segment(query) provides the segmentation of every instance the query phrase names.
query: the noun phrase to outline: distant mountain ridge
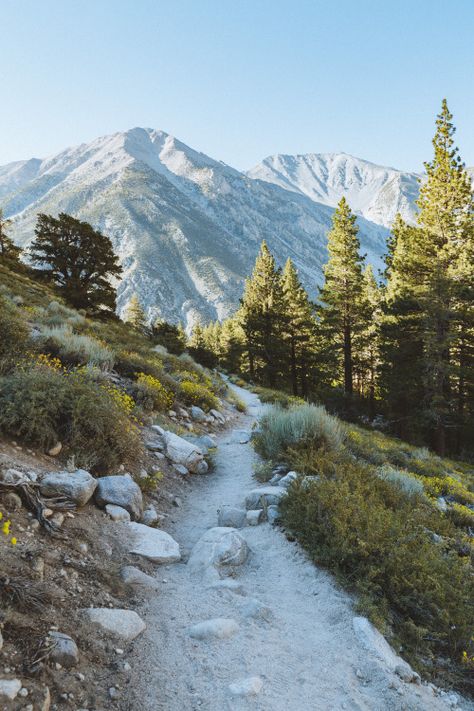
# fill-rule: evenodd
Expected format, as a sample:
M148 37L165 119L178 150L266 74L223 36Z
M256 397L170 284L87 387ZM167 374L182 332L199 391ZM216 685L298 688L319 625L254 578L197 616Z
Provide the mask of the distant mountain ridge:
M237 306L245 277L249 274L262 239L266 240L281 265L289 255L294 261L309 292L315 299L326 256L326 238L334 208L343 193L358 214L362 249L376 268L380 267L389 226L397 210L411 221L415 214L417 175L380 167L344 154L309 154L305 156L271 156L246 174L191 148L164 131L136 128L66 149L51 158L14 162L0 168L0 204L6 216L14 220L13 237L24 246L32 239L37 212L67 212L88 221L110 236L124 269L124 278L118 286L118 308L123 311L133 292L137 292L150 318L159 316L191 326L197 319L206 320L225 317Z

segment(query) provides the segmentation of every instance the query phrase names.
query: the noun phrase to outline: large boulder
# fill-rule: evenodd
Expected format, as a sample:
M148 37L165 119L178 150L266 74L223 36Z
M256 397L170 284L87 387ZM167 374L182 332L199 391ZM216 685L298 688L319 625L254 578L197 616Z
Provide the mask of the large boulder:
M137 613L131 610L124 609L104 608L90 608L84 612L90 623L98 627L104 632L112 637L122 639L128 642L134 639L145 630L146 626L144 622Z
M213 571L219 574L225 570L230 572L234 566L238 566L244 563L248 556L249 550L248 546L245 540L238 532L235 528L225 527L215 527L210 529L198 540L193 549L189 558L188 565L193 572L199 572L204 573Z
M130 539L129 552L147 559L156 563L171 563L179 561L181 557L179 545L169 534L164 531L138 523L129 523L128 527L130 534Z
M204 459L202 450L198 446L171 432L167 431L163 437L165 445L165 451L168 458L173 462L185 466L191 473L203 474L207 472L208 466Z
M79 507L83 506L87 503L94 493L97 487L97 480L89 472L79 469L74 472L63 471L50 473L43 477L40 483L40 490L42 495L49 497L64 496L72 500Z
M95 500L98 506L104 507L108 504L112 504L123 508L131 515L132 519L137 520L141 518L143 507L143 502L142 493L139 487L129 474L123 475L107 476L99 479L95 493Z
M265 486L253 490L246 496L245 503L247 510L253 510L274 505L277 506L282 498L288 494L285 488L277 486Z

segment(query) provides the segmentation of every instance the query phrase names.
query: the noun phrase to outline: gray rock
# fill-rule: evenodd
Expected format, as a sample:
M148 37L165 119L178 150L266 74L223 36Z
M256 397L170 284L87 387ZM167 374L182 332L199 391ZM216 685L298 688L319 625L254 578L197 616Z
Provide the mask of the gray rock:
M272 619L273 615L271 609L259 600L255 598L249 598L244 604L242 608L242 616L246 618L250 618L259 620L263 620L268 622Z
M21 482L28 481L27 476L22 472L13 468L9 468L5 470L0 470L0 480L7 484L17 484Z
M223 527L215 527L207 531L195 545L189 558L188 565L193 572L199 572L204 573L211 568L220 573L223 569L229 570L244 563L248 556L249 551L248 546L245 540L238 532L235 528Z
M40 490L42 495L47 496L65 496L73 500L78 507L84 506L90 499L96 490L98 481L85 470L79 469L74 472L62 471L64 472L52 472L43 477L40 483Z
M247 511L246 516L246 521L249 526L256 526L260 524L264 519L264 509L256 509Z
M279 486L284 487L282 488L288 489L293 482L298 478L298 474L293 471L289 471L285 476L281 478L279 482Z
M133 640L145 630L146 626L144 622L137 613L131 610L124 609L104 608L91 608L84 612L89 621L110 636L128 641Z
M125 521L126 522L131 520L130 513L125 509L119 506L112 504L106 504L105 509L106 513L112 520L117 522L121 522Z
M189 471L184 465L180 464L175 464L174 467L175 471L180 474L180 475L185 477L189 475L190 473Z
M161 427L158 425L152 425L151 428L152 430L162 436L165 434L165 430Z
M224 578L213 583L210 587L214 589L221 590L226 590L239 595L245 595L244 587L241 583L236 580L229 578Z
M109 476L98 478L98 484L95 493L95 500L98 506L103 507L107 504L113 504L121 507L127 510L130 514L133 520L138 520L141 516L143 509L143 502L142 493L139 487L129 474L123 475Z
M263 507L274 505L278 505L282 498L287 495L286 489L280 487L270 486L265 486L253 490L248 494L245 500L245 505L247 509L257 509Z
M59 663L66 668L70 668L76 665L79 660L79 650L74 640L69 636L60 632L54 631L50 631L49 636L54 644L50 657L52 661Z
M209 414L216 420L221 424L225 424L225 418L223 414L219 411L215 409L211 409Z
M275 473L271 478L268 483L273 486L277 486L280 481L283 477L283 475L278 473Z
M402 678L401 674L413 681L417 675L411 668L409 664L396 654L380 632L373 626L367 618L358 616L353 618L353 627L357 638L362 647L385 666Z
M195 445L181 437L171 432L165 432L164 438L166 454L171 461L176 464L180 464L186 467L190 472L199 474L206 473L208 469L207 463L204 461L202 450Z
M0 700L14 700L17 696L19 692L22 687L21 681L17 679L0 679Z
M207 418L206 414L200 407L193 405L190 410L190 414L192 419L198 422L205 422Z
M279 517L279 511L278 506L274 505L270 505L267 509L267 518L268 522L272 525L276 523Z
M229 685L229 691L232 696L246 697L257 696L261 691L263 687L263 682L261 678L256 676L253 676L235 681Z
M443 497L439 497L436 504L438 509L442 512L446 512L448 510L448 506L446 501Z
M140 570L134 566L125 566L120 572L120 577L125 584L145 588L156 589L159 587L158 582L156 579Z
M413 670L407 663L402 663L404 664L399 664L395 667L394 672L400 679L407 683L421 684L421 679L418 673Z
M218 526L220 527L243 528L246 524L246 510L229 506L223 506L218 511Z
M128 550L131 553L145 558L156 563L171 563L179 561L181 558L179 545L171 536L164 531L157 529L138 523L129 523L128 527L130 534L131 542Z
M145 445L148 450L152 452L163 452L164 446L161 436L156 437L147 439L145 442Z
M159 518L158 514L154 506L150 505L144 511L142 516L141 523L147 526L152 526L158 522Z
M239 625L234 619L228 618L216 618L201 622L190 628L189 633L190 637L200 640L215 639L221 639L228 638L236 634L239 629Z

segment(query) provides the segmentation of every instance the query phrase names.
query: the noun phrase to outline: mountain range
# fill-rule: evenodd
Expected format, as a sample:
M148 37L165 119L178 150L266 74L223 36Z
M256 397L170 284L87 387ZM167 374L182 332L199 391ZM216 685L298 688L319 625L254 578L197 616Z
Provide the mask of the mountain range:
M381 268L389 229L397 210L410 222L414 220L419 176L374 164L343 153L270 156L246 174L195 150L165 132L151 129L135 128L65 150L49 158L14 162L0 168L0 204L6 217L13 219L12 236L23 247L32 241L37 212L56 214L63 211L88 221L111 238L124 270L118 289L118 310L122 312L135 291L151 319L160 316L172 321L182 321L188 329L194 322L226 317L237 306L245 277L250 273L261 241L265 239L280 265L290 256L299 270L302 281L312 297L316 296L327 254L326 243L334 207L344 195L357 215L362 249L376 269Z

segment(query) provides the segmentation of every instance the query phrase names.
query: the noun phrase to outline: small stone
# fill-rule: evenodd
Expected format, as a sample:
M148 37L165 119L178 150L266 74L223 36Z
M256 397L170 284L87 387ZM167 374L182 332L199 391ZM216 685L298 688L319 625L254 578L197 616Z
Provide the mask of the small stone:
M3 498L3 504L5 508L8 512L14 512L20 510L22 507L22 503L21 499L19 495L13 492L8 492Z
M144 622L137 613L131 610L121 609L97 608L92 608L84 611L90 622L101 628L104 632L116 637L129 641L133 640L145 630L146 626Z
M256 526L260 524L263 520L264 513L263 509L257 509L255 510L251 510L247 511L246 516L246 521L249 526Z
M112 521L119 522L124 522L122 521L130 522L131 519L130 514L128 511L120 506L112 504L106 504L105 509L106 513Z
M268 622L272 619L273 615L272 610L267 606L259 600L255 598L249 598L245 603L242 609L242 613L243 617L256 619L263 620Z
M193 626L189 631L190 637L200 640L213 639L211 638L222 639L233 636L239 629L239 625L235 620L228 618L217 618L201 622Z
M108 691L109 695L112 700L118 699L120 695L120 692L114 687L110 687Z
M189 475L189 471L184 465L180 464L175 464L174 467L175 471L181 475L181 476L185 476L185 477Z
M246 522L246 510L230 506L222 506L218 511L218 527L224 527L241 528L245 526Z
M261 678L255 676L238 680L229 685L229 690L232 696L255 696L259 694L263 687L263 682Z
M158 514L154 506L149 505L143 513L141 521L142 525L152 526L158 522L159 518Z
M70 668L76 665L79 660L79 650L74 640L69 636L60 632L50 630L49 635L54 644L51 654L51 660L66 668Z
M156 589L158 586L158 582L156 579L133 566L125 566L120 573L120 577L125 584L146 587L152 589Z
M62 444L61 442L57 442L57 444L52 447L52 448L48 450L47 454L52 457L55 457L59 455L62 449Z
M131 671L131 665L127 662L126 661L123 665L123 670L126 672Z
M22 687L19 692L19 696L23 697L24 698L28 696L28 689L24 687Z
M13 700L16 698L22 687L21 681L18 679L0 679L0 700L3 699Z
M278 506L272 505L267 507L267 519L270 524L273 525L276 523L279 517L279 511Z

